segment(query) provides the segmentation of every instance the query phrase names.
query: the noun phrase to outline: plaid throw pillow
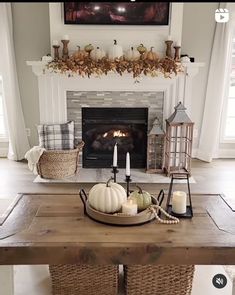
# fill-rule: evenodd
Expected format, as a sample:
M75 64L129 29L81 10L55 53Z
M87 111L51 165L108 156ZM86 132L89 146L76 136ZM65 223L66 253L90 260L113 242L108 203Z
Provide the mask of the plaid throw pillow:
M71 121L70 122L62 124L48 124L38 125L39 143L40 147L42 147L48 150L59 150L74 149L74 123L75 122Z

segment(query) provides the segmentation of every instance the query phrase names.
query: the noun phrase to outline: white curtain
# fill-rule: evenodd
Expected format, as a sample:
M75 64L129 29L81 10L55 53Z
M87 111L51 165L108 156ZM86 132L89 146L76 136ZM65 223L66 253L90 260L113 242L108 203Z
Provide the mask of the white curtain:
M13 37L12 20L11 3L0 3L0 71L0 76L2 76L3 84L3 97L6 110L7 122L9 139L10 145L9 149L8 158L15 160L19 160L23 159L26 152L30 148L29 145L26 132L19 90L15 59Z
M218 8L225 8L229 9L230 19L228 23L216 23L209 70L203 118L197 158L207 162L211 162L218 152L219 144L219 137L224 96L227 83L231 59L232 37L234 27L233 14L235 4L227 3L221 3Z

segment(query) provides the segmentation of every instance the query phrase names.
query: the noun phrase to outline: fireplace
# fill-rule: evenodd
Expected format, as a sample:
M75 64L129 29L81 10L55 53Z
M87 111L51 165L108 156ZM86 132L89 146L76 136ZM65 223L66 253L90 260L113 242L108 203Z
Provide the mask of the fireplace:
M146 162L147 139L148 117L148 108L102 108L86 107L82 109L82 139L85 143L83 151L83 167L90 168L104 168L111 167L112 163L114 145L117 143L118 147L118 165L121 169L125 167L126 152L130 152L131 158L131 168L146 168Z

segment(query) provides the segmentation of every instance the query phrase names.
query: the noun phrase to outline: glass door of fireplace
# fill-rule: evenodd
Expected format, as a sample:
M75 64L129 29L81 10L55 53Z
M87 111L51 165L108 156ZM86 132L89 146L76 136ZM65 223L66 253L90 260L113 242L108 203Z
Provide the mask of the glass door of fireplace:
M118 149L118 165L121 169L125 167L126 152L129 152L131 156L131 168L146 168L146 162L147 138L148 108L82 108L82 138L85 143L83 151L83 167L92 168L104 168L111 167L112 163L114 145L117 143Z

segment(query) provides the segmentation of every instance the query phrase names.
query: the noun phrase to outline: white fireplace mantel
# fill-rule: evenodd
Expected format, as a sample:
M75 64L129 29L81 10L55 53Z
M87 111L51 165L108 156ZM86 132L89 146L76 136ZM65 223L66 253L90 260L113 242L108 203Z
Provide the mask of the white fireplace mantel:
M67 121L66 91L164 91L164 118L168 117L174 109L174 107L180 100L185 105L190 116L191 111L193 79L198 73L200 68L204 66L204 63L184 63L185 73L181 73L172 78L156 77L152 77L144 76L138 79L139 83L135 83L135 79L133 79L132 74L124 74L123 76L113 73L99 77L83 78L79 76L69 77L66 74L52 73L46 70L46 62L40 61L27 61L27 65L31 66L34 74L38 77L39 95L40 119L40 123L63 123Z

